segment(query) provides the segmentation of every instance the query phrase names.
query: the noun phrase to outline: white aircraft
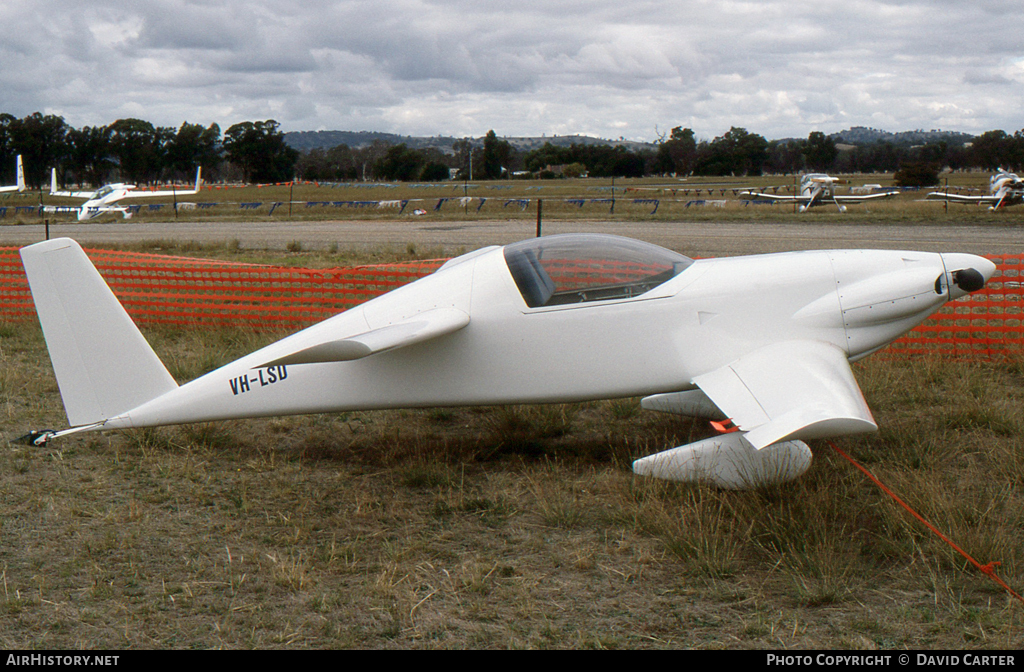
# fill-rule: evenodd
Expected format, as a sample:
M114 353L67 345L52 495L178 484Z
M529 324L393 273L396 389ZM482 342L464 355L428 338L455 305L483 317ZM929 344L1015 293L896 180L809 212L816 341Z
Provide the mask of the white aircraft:
M1024 183L1018 175L999 169L997 173L990 177L990 194L983 196L972 196L946 192L932 192L927 195L926 199L942 200L956 203L989 205L989 210L994 211L1002 207L1021 204L1024 200Z
M79 221L88 220L107 213L119 212L126 220L132 216L129 206L117 205L122 199L182 196L195 194L199 192L201 185L201 168L197 169L195 187L191 190L150 190L136 191L135 185L119 183L105 185L96 191L81 192L61 191L57 189L56 169L51 169L51 196L87 199L81 206L44 206L44 212L76 212Z
M886 199L896 195L897 191L889 191L871 194L857 195L835 195L835 185L841 180L824 174L815 174L804 174L801 179L799 195L794 196L771 194L763 192L747 191L739 192L738 197L744 200L764 199L773 201L799 204L799 212L805 212L811 207L835 204L840 212L846 212L846 204L858 204L866 201Z
M5 192L22 192L26 190L22 158L20 154L16 158L16 185L10 186L4 186L0 187L0 193Z
M155 426L254 417L388 408L564 402L642 396L643 408L717 420L723 434L639 459L633 464L635 473L676 480L707 479L723 487L741 488L791 479L806 471L812 455L804 440L877 430L848 363L876 351L916 325L947 302L983 287L997 267L975 255L865 250L813 251L698 260L641 241L605 235L567 234L484 248L448 261L437 272L296 333L179 387L76 242L66 238L37 243L20 251L71 428L35 431L21 439L33 446L72 432Z

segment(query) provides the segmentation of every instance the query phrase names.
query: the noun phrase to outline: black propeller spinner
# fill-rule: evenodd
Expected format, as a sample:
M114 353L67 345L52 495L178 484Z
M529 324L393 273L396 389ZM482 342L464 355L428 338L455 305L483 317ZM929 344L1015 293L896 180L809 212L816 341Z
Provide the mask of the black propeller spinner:
M961 289L966 292L974 292L983 288L985 284L985 278L978 270L971 268L967 268L952 272L953 282Z

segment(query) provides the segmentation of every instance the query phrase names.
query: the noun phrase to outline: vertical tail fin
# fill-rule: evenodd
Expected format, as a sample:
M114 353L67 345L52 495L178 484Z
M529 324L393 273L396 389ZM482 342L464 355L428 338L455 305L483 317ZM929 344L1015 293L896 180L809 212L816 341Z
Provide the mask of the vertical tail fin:
M20 252L69 422L73 426L97 423L128 411L177 387L176 383L81 248L75 241L63 237L22 248Z
M16 170L17 190L22 193L26 188L23 164L22 155L18 154L16 160Z

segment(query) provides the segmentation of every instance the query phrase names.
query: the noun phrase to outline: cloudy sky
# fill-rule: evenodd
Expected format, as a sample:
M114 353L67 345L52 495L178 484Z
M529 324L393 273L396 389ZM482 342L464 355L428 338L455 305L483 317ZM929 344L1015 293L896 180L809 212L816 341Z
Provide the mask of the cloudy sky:
M768 138L804 137L813 130L832 132L859 125L894 131L937 128L975 133L999 128L1011 133L1024 127L1024 13L1018 0L749 0L498 0L3 0L0 17L0 110L21 117L36 111L63 116L74 127L108 124L119 118L137 117L161 126L220 123L222 130L239 121L276 119L284 130L372 130L414 135L481 136L491 128L505 137L575 133L650 141L674 126L692 127L699 138L711 139L738 125Z

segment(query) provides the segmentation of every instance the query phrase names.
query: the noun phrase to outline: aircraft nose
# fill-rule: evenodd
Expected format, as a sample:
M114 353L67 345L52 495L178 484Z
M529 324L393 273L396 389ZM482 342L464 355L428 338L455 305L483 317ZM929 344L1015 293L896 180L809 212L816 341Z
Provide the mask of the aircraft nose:
M964 293L970 293L982 289L995 273L997 267L992 261L976 255L958 253L942 255L944 265L954 285Z

